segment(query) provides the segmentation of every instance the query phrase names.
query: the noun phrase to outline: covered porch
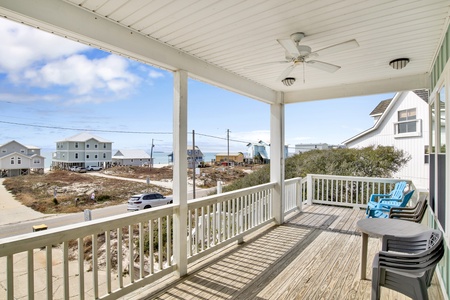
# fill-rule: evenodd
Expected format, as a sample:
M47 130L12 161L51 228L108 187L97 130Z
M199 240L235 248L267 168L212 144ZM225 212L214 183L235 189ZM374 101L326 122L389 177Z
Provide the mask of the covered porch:
M27 296L39 291L51 299L56 291L66 298L73 294L72 282L76 282L75 295L80 298L87 297L109 299L124 297L171 274L182 278L181 282L167 290L168 297L202 280L206 293L234 295L249 293L260 298L307 293L310 286L328 281L330 286L345 288L334 281L342 279L326 267L346 262L352 273L358 260L349 249L341 260L328 261L327 248L317 249L322 255L309 258L316 263L301 261L321 239L333 247L352 238L357 246L356 233L338 233L327 228L336 221L322 213L326 226L322 229L297 225L287 215L297 209L304 212L298 217L311 225L315 222L303 207L304 199L312 210L315 204L363 208L374 185L385 189L387 182L371 185L361 193L351 194L345 185L347 180L321 178L332 185L318 184L311 175L304 183L299 179L289 182L284 179L285 108L293 103L420 89L429 89L432 138L430 142L430 213L428 219L430 227L441 229L448 238L450 205L446 205L450 192L444 178L450 178L450 160L444 160L449 147L445 147L445 141L450 139L450 131L443 126L450 117L450 110L445 109L450 78L447 61L450 56L449 0L415 1L278 1L219 1L207 4L201 1L162 1L44 0L31 2L24 0L0 0L0 16L135 60L173 71L173 97L174 204L154 211L122 216L34 235L5 239L0 242L0 255L6 266L6 297L13 299L16 289L27 287ZM188 78L202 81L266 103L270 106L271 157L270 184L187 202L187 187ZM229 255L238 255L277 235L292 235L292 241L275 245L280 254L269 248L261 252L267 259L273 255L270 271L261 269L252 276L231 267L238 274L238 280L230 279L220 286L204 273L230 258L239 261L239 256L223 256L223 260L214 261L190 275L199 278L185 277L194 263L198 263L220 248L244 241L249 234L256 234L269 224L277 226L231 251ZM288 39L294 33L304 33L303 44L312 49L306 56L290 57L280 65L271 63L286 59L285 51L277 39ZM438 271L444 298L449 296L448 251ZM99 269L99 249L110 249L112 241L117 244L117 252L106 251L105 270ZM287 272L301 272L312 265L311 272L289 277L291 285L276 285ZM362 283L346 281L351 291L361 295L368 294ZM17 260L27 262L19 277L24 282L18 283L13 270ZM54 257L60 257L59 281L55 280L52 265ZM283 253L287 253L286 246L299 255L282 263ZM157 241L157 248L144 249L145 238ZM43 246L45 259L37 259L35 255ZM339 51L341 43L352 46L351 50ZM39 262L44 265L35 276L34 265ZM354 213L353 209L343 209L340 216ZM69 257L76 257L76 265L69 267ZM298 259L305 265L294 267L290 264ZM305 248L299 245L299 236L305 239ZM409 64L402 67L393 62L399 60ZM351 295L341 289L337 297ZM117 276L112 277L111 272L116 266ZM348 273L345 280L357 275ZM314 194L319 189L328 193ZM250 68L259 64L265 65L255 69Z

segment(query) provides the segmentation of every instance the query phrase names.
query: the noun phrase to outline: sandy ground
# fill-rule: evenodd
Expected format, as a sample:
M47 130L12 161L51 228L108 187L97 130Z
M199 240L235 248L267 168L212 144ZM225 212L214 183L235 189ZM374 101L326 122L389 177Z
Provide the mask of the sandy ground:
M0 225L15 223L37 219L52 216L47 214L43 214L23 205L19 202L15 200L13 195L9 192L8 192L3 184L4 179L0 179Z

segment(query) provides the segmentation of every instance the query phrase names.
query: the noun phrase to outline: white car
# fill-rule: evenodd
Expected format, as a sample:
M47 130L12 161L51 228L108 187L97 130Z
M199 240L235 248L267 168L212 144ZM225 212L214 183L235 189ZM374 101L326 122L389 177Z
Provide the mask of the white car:
M98 171L102 170L102 167L98 166L87 166L86 169L88 171Z
M78 172L80 169L80 167L78 166L73 166L68 169L71 171Z
M128 201L127 211L135 211L164 205L173 203L173 198L169 197L166 197L161 194L157 193L146 193L148 194L143 194L133 195Z

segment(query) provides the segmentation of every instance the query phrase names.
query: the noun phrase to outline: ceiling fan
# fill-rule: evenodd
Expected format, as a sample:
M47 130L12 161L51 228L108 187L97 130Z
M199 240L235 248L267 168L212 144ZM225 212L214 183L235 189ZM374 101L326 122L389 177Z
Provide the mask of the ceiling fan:
M288 63L290 64L281 74L278 78L277 81L287 78L294 68L301 64L307 64L312 67L321 70L333 73L340 69L340 66L312 59L313 58L331 53L334 53L359 47L359 45L355 39L337 44L312 52L311 47L299 44L302 39L306 35L302 32L297 32L290 35L290 39L277 39L277 41L286 51L285 61L281 61L256 65L252 66L259 66L271 64ZM304 75L302 80L305 81Z

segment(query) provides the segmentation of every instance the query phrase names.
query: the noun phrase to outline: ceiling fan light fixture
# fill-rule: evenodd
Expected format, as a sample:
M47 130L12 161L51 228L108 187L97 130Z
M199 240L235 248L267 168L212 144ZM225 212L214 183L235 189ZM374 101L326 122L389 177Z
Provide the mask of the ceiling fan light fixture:
M389 65L394 69L398 70L404 68L408 64L410 60L407 58L398 58L400 59L396 59L389 62Z
M295 82L296 79L293 77L287 77L281 80L284 85L287 86L292 86Z

